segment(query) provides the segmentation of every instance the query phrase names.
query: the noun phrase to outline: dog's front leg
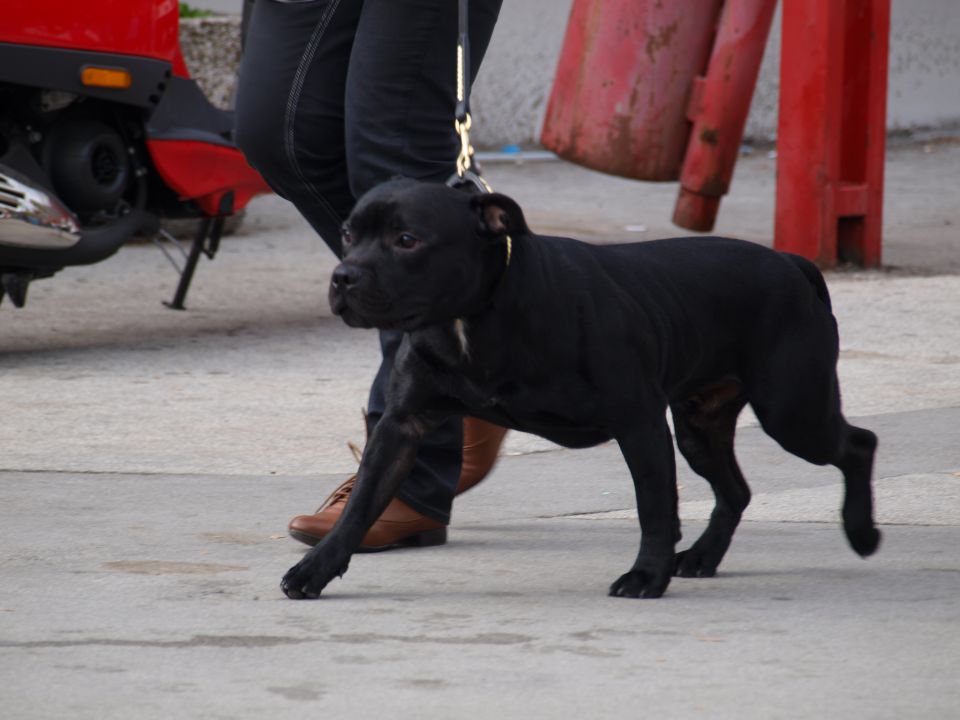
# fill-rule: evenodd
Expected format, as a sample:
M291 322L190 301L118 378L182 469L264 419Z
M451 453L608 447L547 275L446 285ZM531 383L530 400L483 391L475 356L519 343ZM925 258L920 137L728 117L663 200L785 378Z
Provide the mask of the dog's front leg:
M360 464L357 480L343 513L330 533L286 573L280 587L288 597L295 599L316 598L333 578L346 572L350 558L359 547L366 533L393 498L412 469L421 438L435 424L410 416L400 417L388 411L377 424L367 444Z
M641 531L640 549L633 567L611 585L609 592L611 596L658 598L664 593L673 574L675 547L680 538L675 464L672 439L665 417L661 415L659 420L637 423L617 434L617 439L630 471L634 482Z

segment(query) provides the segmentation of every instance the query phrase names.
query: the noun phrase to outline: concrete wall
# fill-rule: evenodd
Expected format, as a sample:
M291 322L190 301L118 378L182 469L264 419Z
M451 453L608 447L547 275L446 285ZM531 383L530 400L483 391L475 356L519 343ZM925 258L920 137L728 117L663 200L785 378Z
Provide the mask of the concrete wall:
M919 126L935 126L960 122L960 0L893 0L892 16L888 114L888 126L894 129L907 129Z
M504 0L500 20L473 93L473 112L477 127L472 137L478 147L494 148L513 143L524 145L536 144L572 0ZM892 0L892 19L888 114L888 127L892 130L946 127L960 125L960 0ZM232 71L238 54L239 18L185 22L181 35L187 62L203 86L221 105L228 104L234 82ZM775 18L746 129L747 136L759 140L773 140L776 131L778 92L780 21L779 12ZM239 0L200 0L190 4L220 10L242 6Z

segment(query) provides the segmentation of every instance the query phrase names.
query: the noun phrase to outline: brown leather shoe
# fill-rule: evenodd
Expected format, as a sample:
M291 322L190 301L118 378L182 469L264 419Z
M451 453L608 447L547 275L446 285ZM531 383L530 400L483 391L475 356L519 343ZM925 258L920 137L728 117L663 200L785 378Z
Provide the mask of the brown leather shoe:
M443 523L424 516L399 499L394 499L365 535L359 550L363 552L377 552L397 547L442 545L446 543L446 527ZM357 478L354 474L336 489L313 515L302 515L293 518L288 525L289 534L294 538L309 545L315 545L328 534L341 515Z
M399 499L394 499L363 538L360 552L375 552L397 547L442 545L446 543L446 526L419 513ZM464 442L462 472L456 491L458 495L473 487L487 476L496 463L500 446L506 433L506 429L468 416L464 421ZM357 479L355 474L335 489L313 515L296 516L290 522L288 528L290 536L313 547L328 534L340 516ZM360 449L351 444L351 449L359 461Z
M456 491L458 495L472 488L487 476L497 462L500 447L507 431L507 429L473 417L464 417L463 438L463 458L461 474Z

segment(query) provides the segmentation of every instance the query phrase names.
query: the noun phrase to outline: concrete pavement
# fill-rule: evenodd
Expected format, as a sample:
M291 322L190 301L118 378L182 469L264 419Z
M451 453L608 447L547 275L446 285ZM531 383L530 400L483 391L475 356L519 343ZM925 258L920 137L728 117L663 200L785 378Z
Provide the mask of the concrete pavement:
M960 702L956 668L960 659L960 265L960 146L894 147L889 155L886 257L893 268L880 272L833 272L827 276L841 328L841 380L847 414L881 436L875 484L885 543L867 562L848 550L838 525L839 474L788 457L745 417L737 451L756 495L717 579L675 581L659 602L606 598L604 589L631 563L638 539L630 480L614 446L573 452L515 434L493 478L458 500L448 546L359 557L319 602L288 602L278 591L279 578L302 550L284 534L289 515L311 510L353 465L345 441L363 438L359 411L378 359L372 333L349 330L330 317L324 298L332 258L287 205L273 197L256 201L240 234L224 243L220 258L202 265L185 314L163 309L175 281L152 246L130 246L110 261L34 284L26 310L0 305L0 393L8 410L0 431L0 716L14 718L262 718L297 712L336 717L599 717L639 712L679 718L950 717ZM667 223L676 187L631 183L558 163L488 166L495 187L521 200L535 229L619 241L680 233ZM768 243L772 222L773 162L759 153L742 161L717 230ZM695 538L711 508L706 484L680 467L685 543Z

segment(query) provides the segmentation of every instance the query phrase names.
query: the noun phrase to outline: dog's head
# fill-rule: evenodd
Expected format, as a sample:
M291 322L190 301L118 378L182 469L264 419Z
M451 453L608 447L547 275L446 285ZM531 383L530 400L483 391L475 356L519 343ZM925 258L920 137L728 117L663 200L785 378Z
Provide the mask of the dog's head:
M507 265L507 235L517 237L529 233L519 206L507 197L495 194L475 195L443 185L396 179L376 187L361 198L342 228L343 259L333 273L329 294L331 309L350 326L413 330L472 314L482 309Z

